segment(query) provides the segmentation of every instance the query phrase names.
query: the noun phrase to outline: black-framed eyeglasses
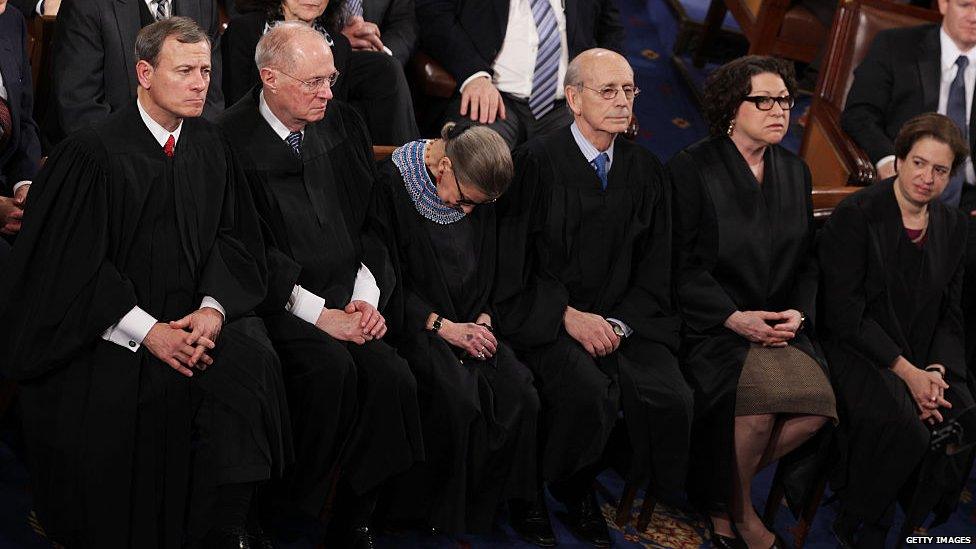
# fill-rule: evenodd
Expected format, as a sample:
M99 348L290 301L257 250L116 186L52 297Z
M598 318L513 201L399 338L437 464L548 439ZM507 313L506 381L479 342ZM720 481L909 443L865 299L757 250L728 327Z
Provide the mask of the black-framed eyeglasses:
M795 98L791 95L788 95L779 97L765 96L747 96L742 100L753 103L759 111L768 111L772 109L774 104L778 104L784 110L789 110L795 105Z
M289 74L279 69L274 69L279 72L301 83L305 91L309 93L315 93L321 90L323 86L333 87L338 79L341 72L337 70L327 77L319 77L306 81Z
M633 99L640 94L640 89L635 86L626 85L621 87L615 87L609 86L599 89L591 88L583 84L579 84L580 87L596 92L605 100L611 100L615 99L620 91L624 92L625 97L629 100Z
M450 204L446 204L450 207L458 211L463 211L463 206L474 207L491 204L497 202L497 197L492 199L481 202L476 202L465 197L457 177L452 168L451 170L453 179L454 179L458 191L459 199Z

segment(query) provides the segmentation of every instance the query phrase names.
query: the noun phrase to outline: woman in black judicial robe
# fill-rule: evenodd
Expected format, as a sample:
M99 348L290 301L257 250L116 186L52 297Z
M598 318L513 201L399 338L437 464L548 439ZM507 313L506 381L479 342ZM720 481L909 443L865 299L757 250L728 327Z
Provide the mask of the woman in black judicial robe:
M223 66L223 91L228 108L234 104L253 87L261 83L255 61L256 45L268 27L282 20L299 20L311 25L325 35L332 50L335 65L340 75L332 90L335 99L351 103L365 120L373 142L384 145L398 145L419 137L410 92L403 69L396 58L383 52L353 50L348 40L340 31L345 0L316 0L305 4L317 3L317 7L305 5L297 0L260 0L252 3L255 10L232 20L221 38Z
M381 165L381 187L388 225L384 233L397 257L400 292L389 318L390 337L409 362L418 380L427 461L415 467L401 482L391 506L394 518L416 520L448 532L489 531L499 504L509 500L531 501L536 494L536 425L539 403L529 370L517 360L510 348L493 336L489 298L495 273L496 237L494 201L508 186L512 173L511 155L503 139L490 128L446 125L439 140L410 142L394 151L392 158Z
M730 515L743 542L755 547L768 547L778 539L763 526L750 501L751 477L767 464L787 454L815 434L828 418L836 419L835 405L823 358L815 348L811 331L817 283L809 171L801 160L778 145L786 131L796 83L791 68L774 58L747 56L717 69L705 86L711 137L678 153L669 163L674 195L674 238L676 287L683 324L682 364L696 391L697 408L688 494L711 515L714 543L721 546L737 544L729 520Z
M276 358L267 342L260 322L233 329L230 323L260 303L265 291L264 248L243 175L218 132L202 119L184 119L173 159L166 158L133 103L93 129L83 131L60 143L35 180L29 198L31 209L8 265L0 274L0 322L0 363L3 375L19 381L34 507L50 539L71 547L183 548L189 489L265 480L288 459L289 442L280 427L288 421ZM198 308L203 295L213 296L226 310L227 318L210 369L185 378L142 347L134 353L100 337L136 304L160 321L177 320ZM191 476L191 454L202 444L209 455L204 477ZM232 415L233 433L223 432L219 417ZM190 435L199 426L213 429L194 441ZM193 417L203 399L208 419Z
M938 200L950 179L950 172L960 168L969 151L955 124L947 117L931 112L907 121L895 141L897 176L875 184L846 199L835 210L821 233L818 248L824 285L823 342L840 399L842 420L839 436L842 458L834 481L842 505L834 530L842 542L851 543L859 523L858 547L883 547L898 497L914 493L914 501L903 500L909 520L918 526L933 507L943 520L954 509L973 456L971 451L949 456L943 451L929 453L930 431L974 405L965 362L960 298L966 233L966 215Z

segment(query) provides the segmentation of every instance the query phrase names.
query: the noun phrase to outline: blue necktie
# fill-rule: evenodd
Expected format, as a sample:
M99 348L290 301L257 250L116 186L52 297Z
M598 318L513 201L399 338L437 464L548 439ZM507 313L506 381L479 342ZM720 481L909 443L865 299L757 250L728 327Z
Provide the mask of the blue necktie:
M297 156L301 156L301 151L302 133L298 131L289 133L289 134L286 138L286 142L290 145L296 155Z
M556 18L549 0L529 0L538 35L538 43L531 95L529 99L529 106L534 118L539 119L552 110L558 85L558 73L561 54L561 41Z
M591 163L594 167L601 182L602 186L602 190L606 190L608 184L607 163L609 159L607 153L604 152L599 154Z
M949 89L946 110L946 114L959 128L965 141L968 142L968 120L966 114L966 89L964 73L969 63L968 57L960 55L955 62L958 68L957 73ZM961 165L941 195L941 200L950 206L958 207L960 200L962 188L965 183L966 174L965 165Z
M352 17L363 17L363 9L362 0L349 0L344 9L344 16L343 18L346 25Z

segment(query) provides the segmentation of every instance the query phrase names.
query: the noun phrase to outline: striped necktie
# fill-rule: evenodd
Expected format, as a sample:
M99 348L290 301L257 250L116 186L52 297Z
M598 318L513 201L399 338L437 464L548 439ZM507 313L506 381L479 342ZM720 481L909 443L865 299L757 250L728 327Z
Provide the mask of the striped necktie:
M347 25L349 21L352 17L363 17L363 9L362 0L349 0L346 4L344 11L344 20Z
M538 34L538 45L533 80L532 91L529 100L529 106L534 118L539 119L552 110L558 85L558 73L562 47L556 18L549 0L530 0L530 5Z
M301 156L301 151L302 133L298 131L293 132L289 133L285 140L290 145L294 152L297 156Z
M155 20L158 21L166 18L167 14L168 0L154 0L155 5L156 3Z
M968 118L967 120L965 73L970 60L965 56L960 55L955 62L958 68L957 73L950 86L947 101L946 114L957 126L960 130L963 138L968 142ZM959 205L962 189L965 184L966 174L966 167L964 163L958 169L941 195L941 201L955 207Z
M602 190L606 190L608 183L607 164L609 157L607 153L603 152L598 155L591 163L595 169L602 185Z

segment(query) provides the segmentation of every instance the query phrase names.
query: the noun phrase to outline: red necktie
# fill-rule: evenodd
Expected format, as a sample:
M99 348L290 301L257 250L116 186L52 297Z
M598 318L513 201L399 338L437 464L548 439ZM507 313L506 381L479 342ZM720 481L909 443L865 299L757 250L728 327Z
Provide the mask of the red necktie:
M164 145L163 150L167 157L171 158L174 157L175 140L174 135L170 134L168 139Z

